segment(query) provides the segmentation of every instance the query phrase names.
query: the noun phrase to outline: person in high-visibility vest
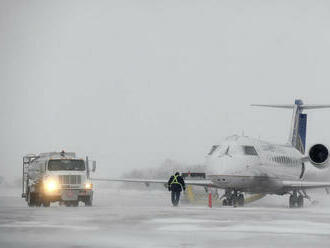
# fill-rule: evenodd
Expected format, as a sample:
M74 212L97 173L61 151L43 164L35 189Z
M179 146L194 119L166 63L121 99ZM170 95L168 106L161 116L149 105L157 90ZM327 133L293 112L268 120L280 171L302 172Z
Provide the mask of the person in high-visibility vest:
M185 190L185 183L183 178L181 177L179 172L176 172L175 175L171 176L168 182L168 190L171 191L171 198L173 206L177 206L179 202L180 198L181 191L184 190Z

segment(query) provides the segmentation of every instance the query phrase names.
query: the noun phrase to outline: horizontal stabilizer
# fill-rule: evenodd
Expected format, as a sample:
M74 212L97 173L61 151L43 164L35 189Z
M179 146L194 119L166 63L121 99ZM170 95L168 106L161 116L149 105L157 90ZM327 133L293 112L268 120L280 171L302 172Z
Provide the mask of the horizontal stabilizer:
M266 107L277 108L292 109L293 109L295 105L293 104L287 104L275 105L271 105L255 104L251 104L251 106Z
M304 104L303 106L302 104L302 108L306 110L318 109L329 108L330 108L330 105L308 105Z
M251 104L251 106L263 107L280 108L288 109L292 109L297 105L295 104L277 104L273 105L257 104ZM302 105L298 105L301 110L310 110L317 109L330 108L330 105L320 105L304 104L300 104Z

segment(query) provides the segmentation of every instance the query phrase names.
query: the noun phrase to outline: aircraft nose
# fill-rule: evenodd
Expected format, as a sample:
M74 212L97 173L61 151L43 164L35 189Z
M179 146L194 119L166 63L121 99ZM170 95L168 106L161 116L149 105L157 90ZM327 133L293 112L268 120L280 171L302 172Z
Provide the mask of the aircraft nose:
M207 169L206 173L209 175L237 175L237 173L242 173L249 169L249 165L245 163L241 163L243 162L238 158L230 157L232 158L220 158L216 160L210 161L208 161L208 163L206 167Z

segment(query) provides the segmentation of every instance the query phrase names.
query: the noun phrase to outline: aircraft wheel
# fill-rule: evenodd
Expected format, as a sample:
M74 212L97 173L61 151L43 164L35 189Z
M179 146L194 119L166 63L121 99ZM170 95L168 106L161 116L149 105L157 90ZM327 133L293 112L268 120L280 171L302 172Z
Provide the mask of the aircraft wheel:
M299 195L297 199L297 206L298 208L302 208L304 204L304 197L301 195Z
M245 202L244 198L244 195L243 194L239 194L237 202L238 202L238 206L244 206L244 200Z
M296 195L291 195L289 199L289 207L291 208L295 208L298 200Z
M232 201L232 205L233 207L237 207L239 205L238 200L239 202L238 196L234 196Z

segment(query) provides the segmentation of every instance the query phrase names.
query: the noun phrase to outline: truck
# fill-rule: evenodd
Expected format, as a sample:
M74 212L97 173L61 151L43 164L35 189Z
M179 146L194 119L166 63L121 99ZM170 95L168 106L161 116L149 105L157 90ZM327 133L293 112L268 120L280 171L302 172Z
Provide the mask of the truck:
M96 162L81 158L77 158L75 153L61 151L63 152L56 152L40 153L39 155L29 154L23 157L22 193L22 199L24 197L29 207L49 207L52 202L59 202L60 205L71 206L79 206L79 202L83 202L85 206L92 206L93 200L93 186L91 177L91 173L96 171Z

